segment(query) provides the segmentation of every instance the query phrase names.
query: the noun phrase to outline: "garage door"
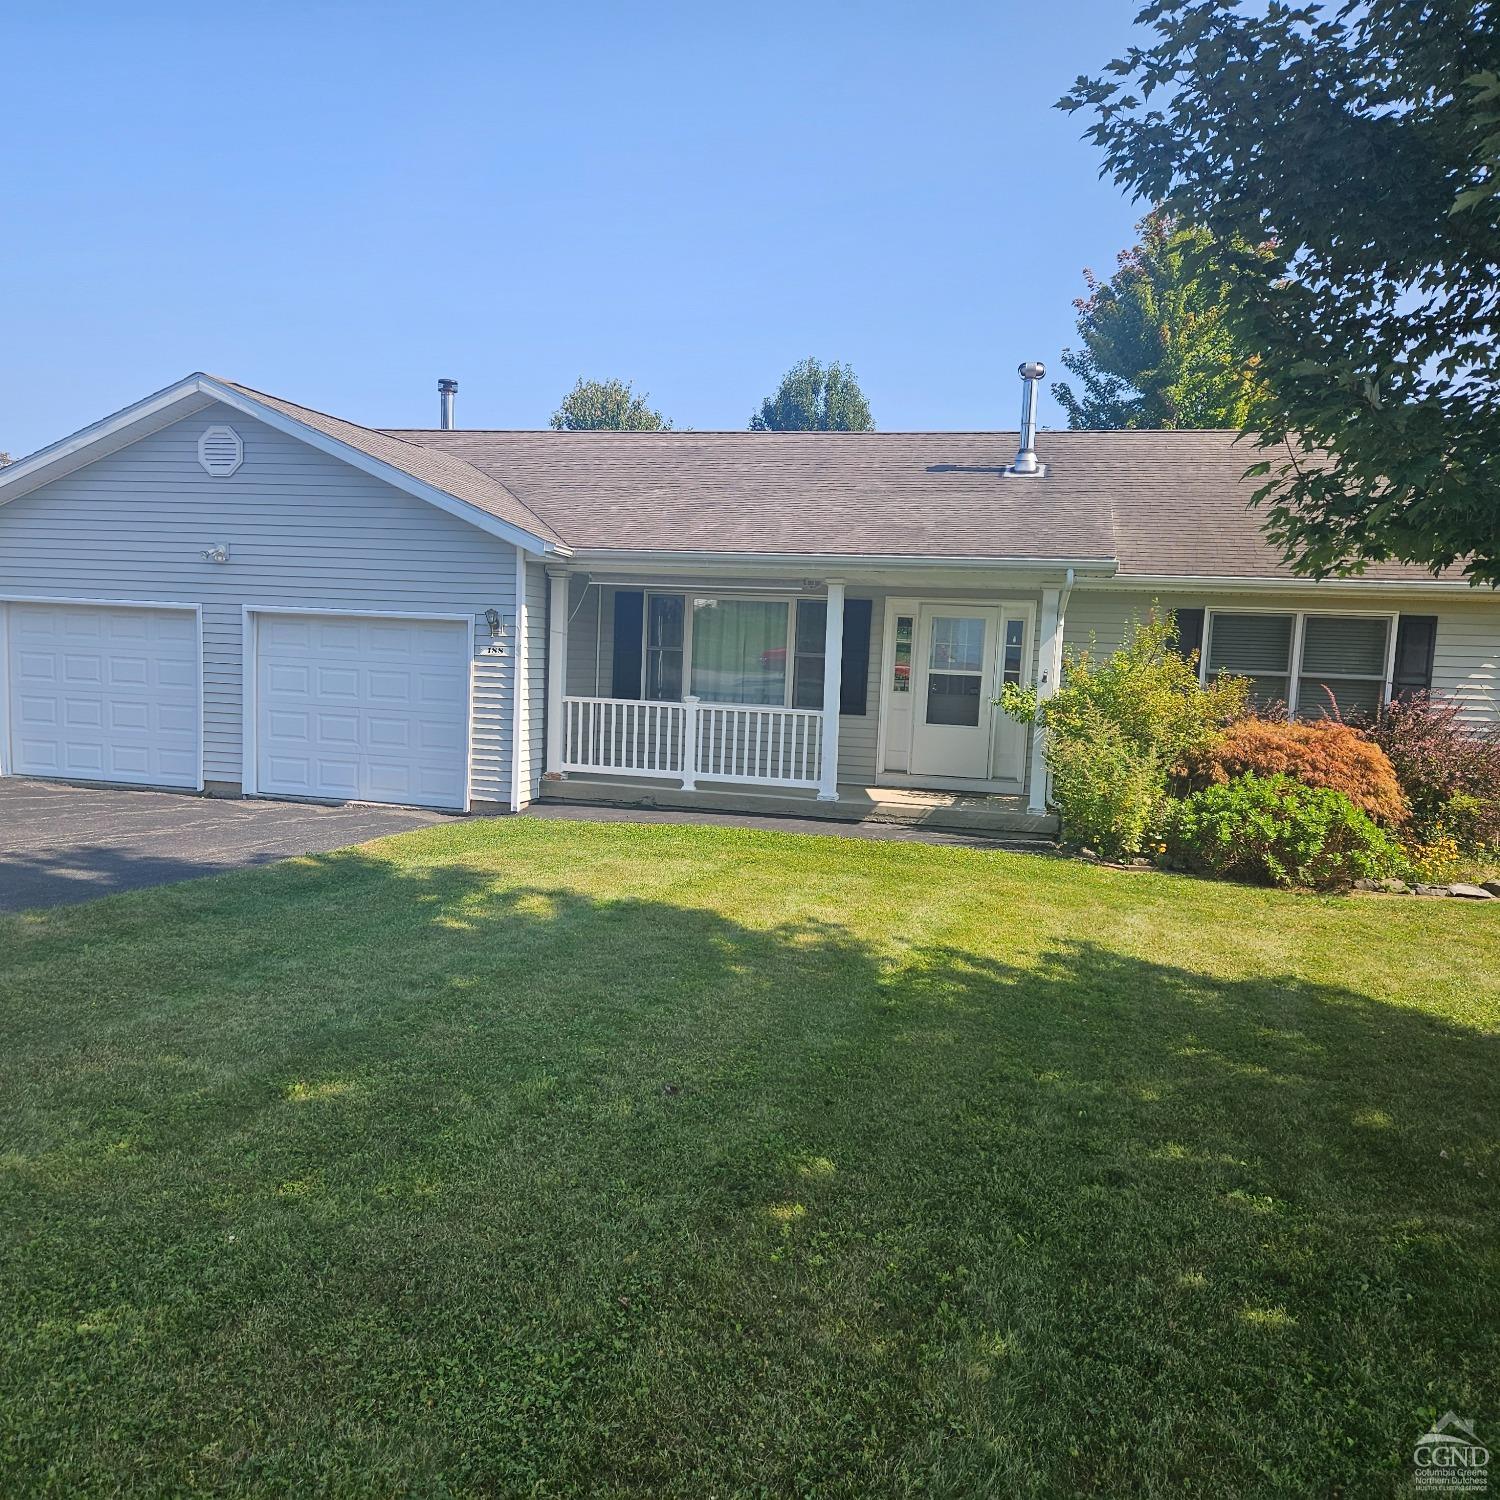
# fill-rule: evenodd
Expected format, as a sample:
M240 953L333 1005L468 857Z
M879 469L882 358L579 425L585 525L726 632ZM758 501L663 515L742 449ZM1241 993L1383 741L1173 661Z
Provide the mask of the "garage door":
M256 790L262 794L401 803L462 809L466 801L468 698L471 628L467 623L307 615L261 614L256 624Z
M196 614L192 611L85 605L9 604L6 609L8 768L13 774L191 788L200 786L199 652Z

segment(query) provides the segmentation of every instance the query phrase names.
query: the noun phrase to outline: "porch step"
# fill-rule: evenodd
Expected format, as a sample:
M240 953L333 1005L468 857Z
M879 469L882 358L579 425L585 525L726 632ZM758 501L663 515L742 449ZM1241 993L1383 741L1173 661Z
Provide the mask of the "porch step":
M1057 839L1058 827L1056 816L1030 814L1020 796L841 785L837 802L821 802L813 792L756 790L701 782L694 792L656 781L577 776L541 782L540 801L691 812L723 812L762 816L827 819L832 821L889 823L949 833L977 835L1017 843L1048 843Z

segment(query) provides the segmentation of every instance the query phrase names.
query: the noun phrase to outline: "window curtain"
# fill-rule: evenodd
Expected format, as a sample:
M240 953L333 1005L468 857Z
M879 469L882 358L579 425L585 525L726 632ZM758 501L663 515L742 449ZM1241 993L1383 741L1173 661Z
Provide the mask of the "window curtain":
M691 679L693 694L712 702L779 705L784 702L787 665L788 607L786 602L701 599L693 600L692 664Z

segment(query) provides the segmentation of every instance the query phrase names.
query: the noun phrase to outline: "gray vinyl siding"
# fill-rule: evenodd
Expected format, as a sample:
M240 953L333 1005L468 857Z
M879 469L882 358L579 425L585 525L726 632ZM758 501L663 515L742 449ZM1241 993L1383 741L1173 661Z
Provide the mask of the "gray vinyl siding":
M0 507L0 593L203 605L205 780L240 784L242 776L242 639L244 606L467 615L476 620L471 792L478 799L509 802L511 671L506 658L479 654L490 638L481 621L487 607L506 615L514 610L514 551L509 544L287 436L222 406L212 406ZM211 478L197 463L197 441L204 428L218 422L234 427L244 442L244 464L229 478ZM230 562L217 566L200 555L217 542L230 545Z
M589 584L582 575L570 577L569 607L567 693L574 696L610 696L612 686L614 588L606 585Z
M1438 618L1432 685L1433 694L1458 700L1463 720L1479 727L1500 723L1500 598L1453 599L1450 595L1428 601L1407 595L1350 597L1342 593L1309 601L1306 596L1268 594L1150 594L1078 589L1072 594L1065 619L1064 644L1076 650L1095 648L1108 655L1122 646L1131 620L1145 618L1155 602L1162 608L1240 609L1401 612Z

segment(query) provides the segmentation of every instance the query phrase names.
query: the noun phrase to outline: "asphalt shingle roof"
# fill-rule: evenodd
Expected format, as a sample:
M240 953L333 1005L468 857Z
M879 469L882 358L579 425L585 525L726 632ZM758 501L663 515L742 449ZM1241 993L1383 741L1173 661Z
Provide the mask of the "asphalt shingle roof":
M1269 578L1291 576L1248 503L1257 481L1242 477L1261 453L1230 431L1046 431L1037 435L1037 451L1049 470L1043 478L1018 478L1004 473L1018 447L1015 433L861 433L442 431L405 429L386 435L462 460L501 483L573 548L787 554L1119 560L1120 575ZM1422 581L1428 574L1402 565L1375 565L1362 576L1370 580Z
M541 517L534 513L497 477L471 465L460 455L445 451L442 447L409 440L401 435L368 428L216 376L222 384L259 403L405 473L534 536L554 543L562 540Z

